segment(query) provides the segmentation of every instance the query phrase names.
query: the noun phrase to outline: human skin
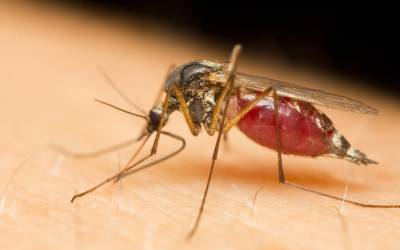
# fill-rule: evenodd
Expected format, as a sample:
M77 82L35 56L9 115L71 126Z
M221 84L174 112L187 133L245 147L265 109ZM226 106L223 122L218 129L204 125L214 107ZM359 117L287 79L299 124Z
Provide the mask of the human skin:
M231 49L208 43L206 39L190 39L176 31L139 20L128 25L120 20L109 20L103 16L39 6L0 3L0 72L1 124L0 145L1 151L0 186L2 191L18 166L30 155L39 151L20 168L1 200L0 227L0 249L272 249L398 249L400 245L400 209L370 209L353 206L284 186L278 182L276 153L254 143L234 128L229 135L229 144L221 147L202 220L192 241L186 241L185 237L193 224L201 201L216 137L210 137L203 133L196 137L191 135L180 113L172 114L165 129L185 137L188 145L181 154L152 168L123 179L120 183L106 185L95 192L70 203L71 196L116 173L130 157L138 145L115 151L96 159L70 159L57 152L45 149L45 145L54 143L76 152L87 152L113 145L138 136L144 121L93 102L95 97L135 112L106 82L98 69L99 65L108 73L127 96L146 110L150 109L170 65L198 59L227 60ZM327 193L342 196L347 182L349 186L347 197L354 200L379 204L400 204L399 171L400 150L398 126L400 119L398 102L347 80L306 69L298 69L278 58L262 58L246 53L245 46L239 61L240 70L346 95L366 102L380 110L379 116L368 116L327 109L322 109L351 143L380 164L369 167L358 166L346 161L330 158L311 158L284 156L283 160L288 180ZM179 143L161 136L159 151L160 157L177 147ZM149 152L151 143L147 144L142 154ZM254 195L258 191L257 200L253 202Z

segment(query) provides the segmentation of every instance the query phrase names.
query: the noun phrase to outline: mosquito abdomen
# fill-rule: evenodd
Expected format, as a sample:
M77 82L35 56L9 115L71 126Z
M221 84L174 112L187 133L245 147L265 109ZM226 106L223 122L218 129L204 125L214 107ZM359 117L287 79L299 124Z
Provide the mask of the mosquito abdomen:
M306 102L294 100L287 97L280 97L278 102L280 133L281 137L281 152L287 154L300 155L314 157L328 154L354 161L347 156L348 150L351 149L350 145L347 141L333 126L331 121L326 115L319 111L311 104ZM277 150L274 105L272 97L267 97L262 100L238 122L238 128L248 137L260 145ZM258 93L239 93L231 100L229 116L232 116L249 103L256 98ZM365 163L361 160L360 163Z

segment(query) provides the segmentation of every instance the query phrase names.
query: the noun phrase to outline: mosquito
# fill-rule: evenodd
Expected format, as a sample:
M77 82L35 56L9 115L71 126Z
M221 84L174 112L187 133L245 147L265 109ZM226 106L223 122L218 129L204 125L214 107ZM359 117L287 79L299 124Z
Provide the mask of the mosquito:
M278 178L280 183L323 196L342 201L342 197L331 195L287 181L285 177L282 160L282 154L287 154L312 157L323 156L332 156L350 161L359 165L377 164L377 162L368 158L363 152L352 147L346 138L335 129L330 119L323 113L314 107L314 104L330 108L364 114L376 115L378 111L362 102L343 96L315 89L308 88L274 79L242 73L236 71L238 58L242 47L237 44L232 50L229 62L223 63L203 60L190 62L170 70L153 107L147 114L143 111L139 114L130 112L102 101L98 102L146 120L146 125L139 137L135 140L98 152L104 153L126 145L135 141L142 141L139 148L121 171L89 189L73 196L71 202L95 190L99 187L109 182L118 180L170 158L182 151L187 143L181 136L163 130L171 113L180 110L192 134L197 137L202 127L210 137L217 133L217 138L212 156L210 168L200 207L194 224L188 236L190 239L195 233L201 220L217 157L221 138L228 133L231 128L236 126L248 137L256 143L276 151L278 158ZM150 158L156 155L161 135L165 135L179 141L181 145L177 150L163 157L149 162ZM352 200L344 199L344 202L363 207L378 208L400 208L400 205L391 205L369 204ZM150 153L133 163L138 154L153 133L155 137ZM129 101L116 87L108 76L103 72L107 80L123 97ZM164 100L160 98L165 94Z

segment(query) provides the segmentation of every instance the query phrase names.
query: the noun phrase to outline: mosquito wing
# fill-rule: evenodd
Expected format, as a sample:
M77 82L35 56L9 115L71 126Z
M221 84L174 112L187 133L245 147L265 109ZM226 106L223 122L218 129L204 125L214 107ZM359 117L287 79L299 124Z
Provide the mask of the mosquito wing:
M343 96L314 89L308 88L285 82L264 77L250 75L238 72L235 77L235 86L239 86L258 91L263 91L270 87L274 88L279 96L286 96L295 99L331 108L365 114L376 114L378 113L377 109L371 107L360 101Z

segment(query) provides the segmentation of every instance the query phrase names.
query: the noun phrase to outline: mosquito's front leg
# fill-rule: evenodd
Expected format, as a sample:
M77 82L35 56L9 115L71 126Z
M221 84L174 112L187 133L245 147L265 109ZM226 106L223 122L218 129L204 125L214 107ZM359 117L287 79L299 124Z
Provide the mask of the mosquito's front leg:
M152 156L152 154L149 154L138 161L134 164L122 170L116 174L106 179L100 183L85 191L74 195L71 200L71 202L74 202L74 200L85 195L94 191L98 188L106 184L107 183L120 178L122 177L124 173L135 167L146 160Z
M182 112L190 130L193 135L198 135L199 131L192 119L187 105L183 95L181 91L178 86L174 83L169 86L165 100L163 106L163 108L160 121L158 127L156 136L152 149L152 154L156 153L160 135L164 123L167 110L169 106L169 103L172 92L174 92L179 103L179 106Z
M210 126L206 129L207 133L211 136L215 133L219 119L222 106L225 100L228 93L231 89L233 85L233 81L228 80L232 78L232 74L234 74L237 61L241 49L241 45L236 45L232 51L229 63L227 69L226 73L227 75L227 81L220 94L213 111Z
M181 91L174 83L172 86L171 84L171 89L175 92L177 100L178 100L179 104L179 106L182 112L186 122L191 132L194 136L197 136L199 134L199 130L194 123L190 114L189 108L187 105L182 92Z
M234 80L237 61L241 49L241 45L236 45L233 50L231 56L229 67L229 73L226 84L227 86L227 94L226 92L227 98L221 101L225 101L225 105L222 117L214 150L212 157L212 160L207 181L202 200L196 220L191 230L188 235L188 239L191 239L195 233L198 227L203 213L204 207L206 200L212 177L213 172L215 164L218 154L220 142L223 134L223 129L227 114L230 99L229 97L231 94Z
M171 93L173 89L172 87L168 88L164 103L163 104L162 112L161 115L157 130L156 135L151 151L151 155L154 155L157 151L157 149L159 141L162 128L164 124L165 118L169 105Z

